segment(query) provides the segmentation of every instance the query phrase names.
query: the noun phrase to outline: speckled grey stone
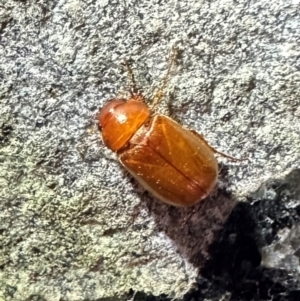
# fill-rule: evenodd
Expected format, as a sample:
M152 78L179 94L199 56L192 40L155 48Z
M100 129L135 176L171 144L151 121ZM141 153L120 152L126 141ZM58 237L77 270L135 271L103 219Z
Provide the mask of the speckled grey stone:
M118 1L94 0L30 1L0 0L0 283L0 300L10 301L29 300L111 300L160 296L202 300L268 300L275 296L296 296L300 270L292 267L299 262L299 185L290 184L299 181L300 151L300 4L298 0L276 1L200 1L194 0L162 1L154 0ZM232 162L220 157L220 177L218 186L212 196L194 208L181 209L168 206L157 201L129 177L117 162L116 156L103 146L96 124L96 112L107 100L128 91L126 73L122 66L123 59L131 59L138 83L149 102L165 71L171 46L178 46L180 53L159 111L172 116L186 126L203 134L212 146L235 157L247 157L243 162ZM277 193L282 183L289 184L288 193ZM275 281L282 289L265 292ZM274 180L277 188L262 187ZM263 288L257 287L253 283L262 283ZM227 257L227 263L220 262Z

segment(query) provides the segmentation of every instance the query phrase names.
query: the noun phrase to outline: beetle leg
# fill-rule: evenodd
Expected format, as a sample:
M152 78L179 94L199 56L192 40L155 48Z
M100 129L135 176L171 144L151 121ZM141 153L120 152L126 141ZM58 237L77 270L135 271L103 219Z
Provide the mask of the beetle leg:
M130 83L131 86L130 91L131 96L138 94L138 91L135 79L134 73L128 60L124 60L124 64L127 70L128 76Z
M202 135L197 132L193 130L190 130L191 134L192 133L204 142L213 152L218 154L226 158L231 160L232 161L236 162L240 161L244 161L245 159L246 158L240 159L236 158L228 155L224 153L217 150L208 143Z
M169 79L170 73L171 70L178 55L178 50L176 47L172 47L172 52L170 56L168 66L167 71L161 82L161 87L159 88L158 89L154 96L153 101L150 107L151 110L153 110L161 100L163 96L164 92L164 90L166 87Z

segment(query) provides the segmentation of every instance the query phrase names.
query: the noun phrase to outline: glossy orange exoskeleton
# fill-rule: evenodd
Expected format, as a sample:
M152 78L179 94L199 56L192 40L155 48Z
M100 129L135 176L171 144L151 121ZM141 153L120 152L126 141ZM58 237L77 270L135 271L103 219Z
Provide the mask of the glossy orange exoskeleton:
M192 206L210 194L216 184L218 173L218 163L213 153L220 153L210 146L201 135L187 129L168 117L154 112L154 108L162 98L162 92L166 85L170 71L176 56L176 49L171 57L167 73L163 79L162 86L155 95L151 108L147 105L143 96L136 87L133 73L128 63L126 63L133 85L129 99L112 99L100 110L98 118L103 140L106 146L116 153L121 163L141 185L159 199L169 204L177 206Z

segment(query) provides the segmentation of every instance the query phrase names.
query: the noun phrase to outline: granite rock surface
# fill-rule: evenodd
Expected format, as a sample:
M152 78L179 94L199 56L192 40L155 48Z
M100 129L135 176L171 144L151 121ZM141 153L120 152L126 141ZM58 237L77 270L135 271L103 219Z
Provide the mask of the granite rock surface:
M41 300L45 301L114 300L246 300L300 300L300 46L300 0L272 1L176 0L172 1L144 0L123 1L119 0L53 0L0 1L0 301ZM171 116L185 126L202 133L213 147L238 158L245 157L244 161L235 163L219 156L220 174L217 188L210 197L193 208L176 208L160 203L141 187L123 170L114 154L103 146L95 118L99 109L109 98L128 95L129 84L122 64L125 58L131 61L140 89L150 103L166 69L172 46L178 47L180 53L158 112Z

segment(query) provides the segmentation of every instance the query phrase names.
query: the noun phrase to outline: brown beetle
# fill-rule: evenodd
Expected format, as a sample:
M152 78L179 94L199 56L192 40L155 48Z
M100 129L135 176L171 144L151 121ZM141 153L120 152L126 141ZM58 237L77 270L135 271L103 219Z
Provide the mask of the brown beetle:
M162 92L166 85L170 71L177 53L176 49L171 57L167 73L163 79L162 86L157 92L152 103L151 110L147 105L142 94L137 91L133 73L128 63L126 63L132 82L131 95L129 99L112 99L100 110L98 118L103 140L106 146L116 153L121 163L141 185L159 199L174 206L192 206L210 194L216 184L218 173L218 163L213 153L218 153L229 158L233 158L217 151L209 145L201 135L185 128L167 116L152 112L163 96Z

